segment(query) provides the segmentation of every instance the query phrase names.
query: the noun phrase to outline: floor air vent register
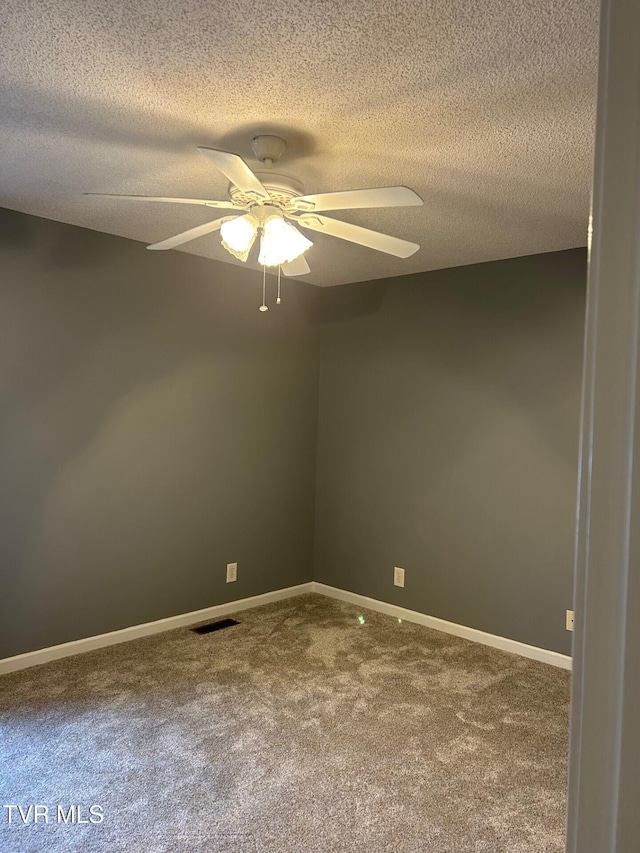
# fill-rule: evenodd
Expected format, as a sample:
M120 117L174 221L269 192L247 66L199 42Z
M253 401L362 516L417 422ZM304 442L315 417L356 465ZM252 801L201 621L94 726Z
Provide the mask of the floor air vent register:
M191 629L192 632L199 634L206 634L240 624L236 619L227 618Z

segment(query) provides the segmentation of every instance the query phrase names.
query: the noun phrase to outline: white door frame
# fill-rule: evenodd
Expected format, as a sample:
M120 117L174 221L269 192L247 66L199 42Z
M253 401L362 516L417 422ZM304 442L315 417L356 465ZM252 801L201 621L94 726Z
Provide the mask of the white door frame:
M580 481L577 526L574 657L572 696L567 845L567 853L636 853L640 848L640 259L640 0L602 0L600 31L600 65L588 285L581 437Z

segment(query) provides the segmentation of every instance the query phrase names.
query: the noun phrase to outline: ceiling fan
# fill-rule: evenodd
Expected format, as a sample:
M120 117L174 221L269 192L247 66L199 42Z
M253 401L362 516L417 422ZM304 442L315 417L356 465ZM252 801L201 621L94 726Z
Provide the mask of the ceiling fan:
M195 227L146 248L153 250L171 249L220 229L223 247L237 258L246 262L258 234L262 230L258 262L264 266L279 267L284 275L298 277L311 272L303 253L313 244L296 226L323 233L402 258L409 257L419 249L418 244L319 214L325 211L422 205L423 201L414 191L404 186L362 189L305 195L303 186L294 178L271 172L253 172L239 155L206 147L197 148L230 181L228 200L217 200L97 193L84 194L135 201L202 205L210 208L236 211L236 215L229 215ZM260 135L251 139L252 148L259 162L269 169L279 160L286 147L285 141L278 136Z

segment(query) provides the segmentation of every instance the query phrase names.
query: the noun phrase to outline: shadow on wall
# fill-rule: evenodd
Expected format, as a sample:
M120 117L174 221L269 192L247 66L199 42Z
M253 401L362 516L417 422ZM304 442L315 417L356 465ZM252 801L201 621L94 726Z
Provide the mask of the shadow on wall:
M35 236L31 221L26 217L17 216L10 211L0 208L0 249L11 250L15 251L24 249L34 245Z
M377 313L383 305L388 291L393 282L389 278L370 282L339 286L339 298L335 298L338 294L333 292L333 288L325 288L326 297L322 304L322 318L324 323L333 323L349 321L365 316Z

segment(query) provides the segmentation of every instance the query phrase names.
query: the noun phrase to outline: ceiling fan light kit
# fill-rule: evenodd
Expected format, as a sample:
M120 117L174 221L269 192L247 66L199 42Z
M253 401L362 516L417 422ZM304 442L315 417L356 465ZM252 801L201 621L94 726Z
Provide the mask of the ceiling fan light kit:
M259 230L263 230L258 261L262 266L278 267L288 263L301 256L313 244L301 232L285 220L280 209L272 205L254 205L250 213L225 221L220 228L222 246L239 260L246 262Z
M246 262L250 251L256 238L258 229L258 221L251 213L238 217L232 218L222 224L220 230L222 246L235 257L240 260Z
M271 267L286 264L298 258L313 245L299 230L284 220L281 215L273 215L266 218L263 228L263 233L258 261L262 265Z
M258 261L263 267L263 299L260 311L267 310L265 295L267 266L278 268L278 293L276 304L280 304L280 270L285 276L296 277L310 273L304 254L313 244L296 226L323 233L402 258L408 258L420 248L418 244L318 214L322 211L422 205L423 201L412 189L400 186L343 191L306 195L300 182L287 176L270 172L253 172L238 154L199 146L198 151L229 179L229 201L92 193L85 194L135 201L152 201L163 203L193 204L236 211L239 215L228 216L206 223L147 247L152 250L165 250L175 248L191 240L219 230L223 247L236 259L247 262L259 231L261 235ZM258 161L269 169L278 161L286 149L286 142L276 135L258 135L251 140L252 149Z

